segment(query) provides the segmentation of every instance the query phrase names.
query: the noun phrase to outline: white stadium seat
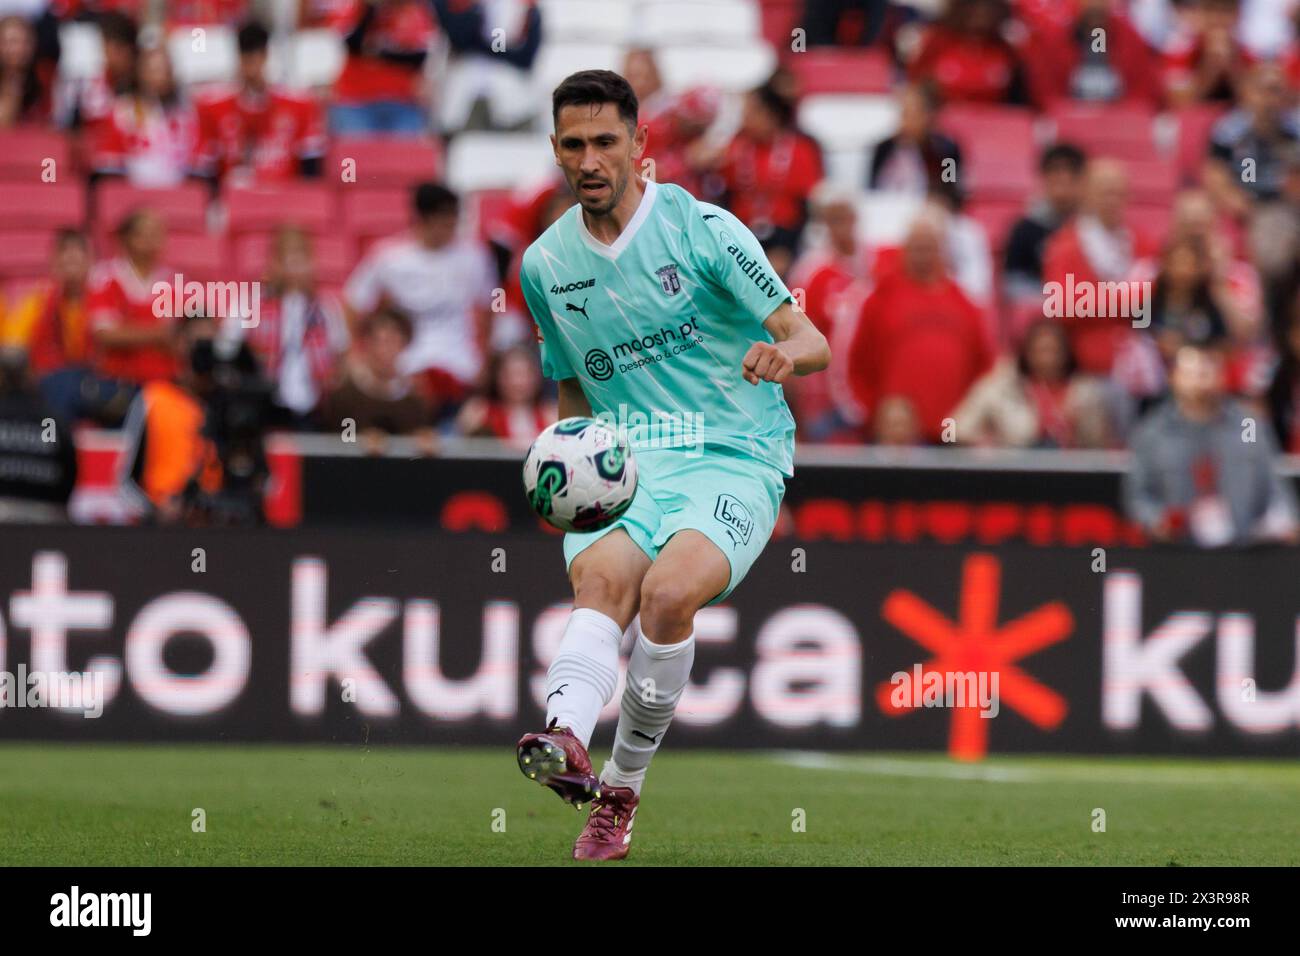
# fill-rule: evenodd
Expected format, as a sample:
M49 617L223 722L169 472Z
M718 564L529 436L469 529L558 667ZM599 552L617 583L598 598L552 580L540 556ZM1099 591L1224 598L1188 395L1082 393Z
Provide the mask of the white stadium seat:
M546 41L564 44L622 44L628 40L633 20L634 8L631 3L605 0L541 0L540 7Z
M872 191L864 194L858 205L858 234L869 248L900 245L905 237L908 228L924 204L920 198L890 192Z
M332 84L342 70L346 57L346 52L342 39L333 31L326 28L299 31L291 35L283 45L274 46L272 52L273 63L267 68L273 76L292 88L308 89Z
M101 34L95 24L79 22L66 22L59 27L59 38L61 49L58 70L62 78L72 80L89 79L100 75L104 68L104 54Z
M565 78L573 72L586 69L601 69L618 70L621 66L625 48L611 44L575 44L550 42L543 45L533 66L532 85L537 94L539 115L542 119L542 129L550 129L549 119L552 90Z
M799 107L799 122L802 128L819 141L825 150L833 151L868 148L895 133L898 125L898 106L893 97L882 95L822 94L807 96Z
M633 42L653 47L694 42L718 45L750 44L761 35L761 19L757 5L743 0L693 0L693 2L655 2L638 8L634 26Z
M755 88L769 77L777 65L775 53L767 43L756 43L745 46L728 48L712 46L674 46L660 50L657 57L664 84L670 91L679 91L701 85L711 85L727 91L739 92Z
M484 189L506 189L542 178L554 165L554 155L547 135L530 133L507 133L465 132L454 138L448 151L447 172L448 186L461 193Z
M167 45L177 82L186 86L208 83L233 81L236 77L238 62L237 40L234 31L225 26L212 25L203 27L183 27L173 30L168 36Z
M842 186L863 190L866 186L869 154L860 149L824 150L824 159L826 167L826 178Z

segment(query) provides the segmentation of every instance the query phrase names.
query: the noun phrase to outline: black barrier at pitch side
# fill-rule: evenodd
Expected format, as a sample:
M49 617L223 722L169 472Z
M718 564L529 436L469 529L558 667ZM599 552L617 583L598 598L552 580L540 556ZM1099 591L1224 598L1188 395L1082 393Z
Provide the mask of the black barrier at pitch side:
M1297 675L1300 553L1286 549L1216 554L1163 550L887 546L774 541L729 603L700 612L694 680L672 726L673 746L947 750L968 757L1001 752L1293 755L1300 752L1300 679ZM6 527L0 534L0 737L79 740L229 740L511 744L522 731L542 724L543 671L566 625L568 596L559 541L538 536L306 530L250 532ZM38 679L65 676L63 703L88 703L100 716L27 704Z

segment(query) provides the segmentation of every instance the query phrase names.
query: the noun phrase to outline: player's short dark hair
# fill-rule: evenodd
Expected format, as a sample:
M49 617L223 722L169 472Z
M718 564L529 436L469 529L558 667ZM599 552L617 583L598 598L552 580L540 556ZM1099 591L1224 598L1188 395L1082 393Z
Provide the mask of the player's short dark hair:
M422 219L444 214L456 215L459 210L459 198L456 193L440 183L428 181L417 185L413 192L413 209L417 216Z
M97 20L98 28L104 43L115 42L136 50L138 44L138 27L134 19L127 14L117 11L109 11L100 14Z
M237 36L239 54L246 54L266 51L269 46L270 35L266 27L259 21L250 19L244 22L239 28Z
M1087 158L1083 150L1075 144L1067 142L1059 142L1047 148L1040 157L1039 169L1044 175L1057 169L1065 169L1077 175L1081 175L1085 169Z
M610 102L617 107L620 118L634 129L639 115L639 103L635 92L625 78L615 72L607 70L584 70L572 74L563 80L555 89L552 96L553 122L558 123L558 115L562 108L569 106L601 105Z
M389 306L382 306L363 318L360 324L359 333L362 338L368 337L384 325L389 325L395 328L408 344L413 338L414 328L412 321L404 312Z

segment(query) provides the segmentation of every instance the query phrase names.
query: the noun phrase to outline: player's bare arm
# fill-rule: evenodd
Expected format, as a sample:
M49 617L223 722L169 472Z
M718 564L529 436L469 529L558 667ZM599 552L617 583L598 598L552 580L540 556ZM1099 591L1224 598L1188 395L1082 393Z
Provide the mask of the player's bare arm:
M818 330L805 313L792 307L791 303L785 302L764 322L764 326L773 337L774 342L756 342L748 351L743 361L743 375L746 381L755 385L760 381L782 382L791 374L802 376L823 370L828 367L831 355L829 345L824 335Z

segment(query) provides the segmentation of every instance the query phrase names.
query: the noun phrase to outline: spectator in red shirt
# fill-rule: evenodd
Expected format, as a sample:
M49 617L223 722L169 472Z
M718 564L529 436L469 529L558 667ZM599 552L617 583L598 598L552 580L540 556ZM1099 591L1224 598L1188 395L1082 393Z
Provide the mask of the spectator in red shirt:
M198 102L200 138L200 170L228 183L273 182L304 176L320 176L326 140L321 106L313 99L271 88L265 78L270 34L262 24L251 20L239 28L239 88L211 94Z
M156 309L155 284L162 283L170 291L174 276L159 264L165 243L165 225L157 214L147 210L136 210L127 216L115 232L122 255L96 266L90 281L89 316L92 337L98 354L97 369L102 376L141 384L150 380L170 378L176 371L171 335L174 318L168 314L172 309Z
M353 0L345 34L347 61L334 86L334 101L329 114L330 129L337 135L365 135L370 134L421 135L429 128L428 98L424 83L424 64L437 28L427 2L420 0Z
M1073 16L1066 20L1043 20L1036 25L1025 48L1026 67L1035 101L1045 109L1062 100L1101 102L1134 101L1154 105L1160 96L1152 71L1153 54L1115 0L1072 0Z
M805 224L807 199L824 174L821 150L814 140L795 126L795 102L780 89L780 80L775 77L746 96L740 130L725 150L720 171L725 184L727 206L758 237L774 269L783 276L788 270Z
M1163 72L1165 95L1169 105L1177 107L1199 102L1230 102L1234 100L1236 77L1251 65L1251 56L1235 37L1239 14L1239 0L1190 0L1186 16L1190 31L1165 54Z
M76 130L93 128L110 114L117 97L129 92L136 75L138 52L136 21L125 13L110 10L97 18L104 56L104 70L91 78L67 80L60 85L56 99L55 120L59 126Z
M217 24L231 26L238 24L248 13L249 0L168 0L164 7L167 27L188 26L201 26Z
M36 58L36 34L31 24L17 15L0 18L0 130L23 124L36 124L48 121L50 114L50 76L41 67Z
M95 175L123 175L134 185L145 188L171 187L179 184L194 171L198 138L198 124L194 109L183 97L175 82L166 49L158 46L141 51L138 58L136 82L132 91L116 100L110 113L98 127L92 164Z
M30 367L39 378L41 394L60 420L71 423L83 419L92 419L104 426L115 427L122 419L134 393L134 387L96 374L93 369L94 345L89 326L89 297L90 249L86 235L78 230L68 229L60 232L56 239L50 278L25 298L16 311L18 322L24 327Z
M1044 255L1043 281L1066 291L1090 285L1095 292L1101 289L1100 283L1134 282L1149 277L1150 259L1157 251L1148 238L1127 226L1128 178L1122 163L1111 159L1094 159L1088 163L1082 208L1077 216L1050 239ZM1061 315L1082 371L1099 375L1109 375L1119 352L1132 330L1136 315L1084 316Z
M914 81L931 81L938 84L944 102L993 103L1023 103L1027 100L1022 66L1018 53L1003 34L1011 19L1006 0L948 0L942 16L925 31L918 53L909 66L909 76Z
M702 137L715 120L720 106L720 94L712 88L697 87L669 100L658 112L651 113L643 104L641 116L648 117L648 157L655 165L645 173L656 181L676 184L698 197L706 194L708 172L700 160L707 155Z
M87 285L90 268L90 252L88 238L80 230L64 229L56 237L50 278L33 290L19 307L22 324L30 324L26 331L26 343L30 370L39 376L70 366L86 366L90 360L90 339L86 323Z
M973 383L991 367L993 356L980 312L947 273L943 258L944 239L941 220L929 209L915 219L904 244L901 267L882 277L858 314L848 353L848 374L853 395L872 428L878 404L885 397L906 398L914 407L921 434L932 443L941 440L945 421Z
M556 405L544 398L544 382L538 362L536 349L530 346L518 346L495 354L490 362L486 394L471 397L461 408L456 419L456 430L465 435L494 437L520 449L528 448L539 432L556 419Z
M339 359L347 351L349 337L341 305L333 296L322 294L316 285L313 251L309 234L298 228L286 225L275 234L257 324L248 331L248 344L273 388L272 398L278 421L292 427L312 426L318 403L332 385Z
M867 256L857 236L856 193L838 189L828 182L819 185L812 198L813 223L822 241L802 254L791 269L789 285L810 319L829 341L836 341L847 324L846 313L851 307L855 287L867 279ZM802 433L810 440L831 442L850 439L848 423L840 413L833 393L841 371L829 376L809 376L785 383L784 389Z

